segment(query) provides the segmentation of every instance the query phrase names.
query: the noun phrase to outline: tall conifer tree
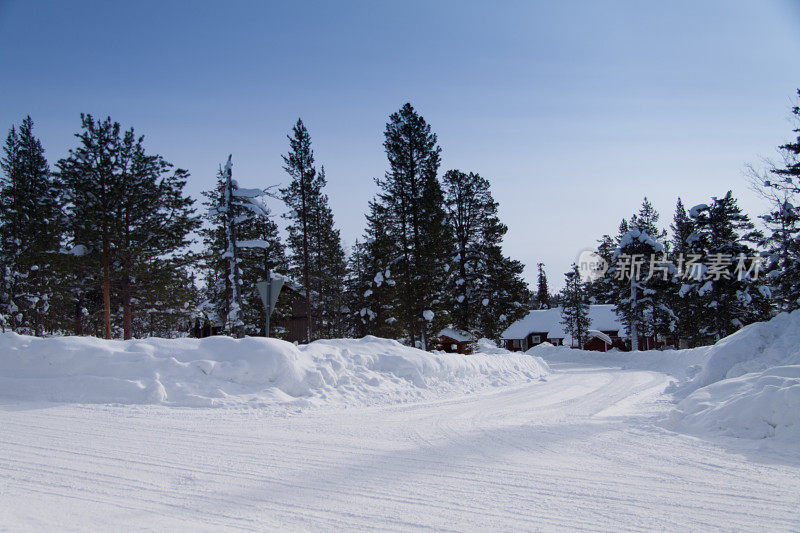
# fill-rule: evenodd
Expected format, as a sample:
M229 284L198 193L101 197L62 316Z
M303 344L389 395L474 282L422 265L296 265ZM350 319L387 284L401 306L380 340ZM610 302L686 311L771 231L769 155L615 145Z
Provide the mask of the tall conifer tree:
M521 275L523 267L520 263L504 256L501 247L507 227L501 223L497 215L498 205L491 194L489 181L475 173L466 173L456 170L449 170L443 177L448 223L454 236L455 247L449 287L452 322L457 328L495 339L511 323L522 317L527 310L530 294Z
M301 282L305 289L306 312L308 317L307 338L309 342L321 336L338 336L343 334L345 317L343 292L346 274L346 260L339 232L335 227L333 215L328 198L323 191L327 183L324 168L317 173L309 132L299 118L289 137L290 149L287 155L283 156L285 170L291 178L289 185L280 191L289 210L288 243L290 263L293 275Z
M199 220L194 214L193 201L182 192L189 174L185 170L175 169L160 156L147 154L143 146L143 137L135 137L133 129L122 132L120 125L109 118L98 122L90 115L81 115L82 131L77 134L79 145L70 151L68 156L58 162L59 176L67 203L67 229L80 290L89 290L82 280L93 278L102 295L102 335L107 338L112 338L112 302L122 310L122 330L124 338L132 338L134 306L152 312L174 312L186 308L177 301L178 293L173 293L170 301L156 288L166 286L173 282L189 283L185 254L190 241L190 233L199 226Z
M446 222L443 192L437 176L441 150L429 124L407 103L397 112L392 114L386 126L384 147L389 161L389 170L377 183L381 190L375 204L380 208L387 234L393 246L384 262L393 264L399 299L396 319L400 322L409 341L426 349L432 332L449 322L444 291L453 249L452 233Z

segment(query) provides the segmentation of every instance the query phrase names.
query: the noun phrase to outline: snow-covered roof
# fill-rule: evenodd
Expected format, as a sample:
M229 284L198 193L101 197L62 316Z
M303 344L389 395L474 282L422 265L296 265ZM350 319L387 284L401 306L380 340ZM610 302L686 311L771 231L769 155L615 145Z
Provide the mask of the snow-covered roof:
M540 310L533 310L525 317L513 323L502 333L501 338L506 339L522 339L533 333L546 333L548 339L562 339L567 336L562 323L562 312L561 308ZM589 305L590 328L597 331L618 331L622 329L622 325L615 311L615 307L610 304Z
M441 337L445 336L450 338L458 342L470 342L475 340L471 334L451 328L444 328L439 332L438 336Z

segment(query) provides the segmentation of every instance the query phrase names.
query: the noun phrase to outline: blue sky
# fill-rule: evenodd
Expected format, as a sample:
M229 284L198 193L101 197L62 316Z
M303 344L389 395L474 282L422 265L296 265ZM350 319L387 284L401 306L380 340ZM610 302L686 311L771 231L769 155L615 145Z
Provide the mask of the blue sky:
M452 168L478 172L490 179L508 230L506 252L527 264L526 276L533 282L537 261L545 262L552 285L558 286L574 257L636 209L646 194L661 212L664 225L669 225L678 195L690 206L732 189L752 216L764 208L744 178L744 166L771 155L790 135L789 109L800 80L800 2L408 2L51 2L0 0L0 128L4 131L30 113L52 164L73 145L81 111L112 118L146 136L147 147L192 173L188 191L194 196L212 186L217 166L232 152L235 175L245 187L287 183L280 157L287 149L286 135L299 116L310 130L318 164L326 166L331 204L347 245L362 234L367 203L377 191L372 179L387 170L381 135L389 114L409 100L431 124L443 149L443 171Z

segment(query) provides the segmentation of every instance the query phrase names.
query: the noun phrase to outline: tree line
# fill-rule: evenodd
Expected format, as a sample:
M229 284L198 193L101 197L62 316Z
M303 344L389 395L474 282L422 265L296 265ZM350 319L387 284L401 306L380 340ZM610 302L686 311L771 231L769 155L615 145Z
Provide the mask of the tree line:
M375 180L380 191L370 203L365 233L346 253L325 192L327 181L324 167L316 165L309 132L299 119L292 129L283 167L289 179L287 187L243 187L234 176L232 158L218 169L216 187L204 192L201 207L184 192L190 173L147 151L143 137L113 121L82 114L75 147L51 169L29 116L8 132L0 166L0 327L32 335L75 334L119 338L184 335L198 318L231 335L264 335L265 315L255 286L269 271L290 281L308 318L302 340L373 334L428 347L439 328L449 326L492 338L527 311L532 297L522 277L523 264L502 254L502 240L508 228L500 222L488 179L476 173L452 169L439 176L441 148L429 124L408 103L390 116L383 137L389 167L383 177ZM280 199L287 206L285 241L266 198ZM282 297L276 311L279 319L295 312L296 302ZM284 332L277 328L267 333L279 336Z
M779 312L787 312L800 308L800 140L800 128L791 130L797 135L795 140L779 146L780 162L767 163L767 168L749 170L751 187L770 203L769 211L759 216L765 228L761 230L740 208L730 190L688 209L679 197L668 232L659 223L660 215L646 197L637 212L622 220L616 233L603 235L595 251L606 271L587 276L582 274L576 264L565 276L566 286L561 295L564 305L564 322L581 346L585 341L589 325L587 317L589 303L614 304L634 349L654 347L658 342L676 346L695 346L713 342L753 322L767 320ZM792 108L793 117L800 123L800 107Z
M565 289L551 295L543 264L538 264L537 290L531 292L522 277L523 264L505 255L501 244L508 228L500 221L488 178L456 168L441 172L441 147L429 123L408 103L390 115L383 134L388 170L375 181L379 191L369 203L364 234L346 252L325 191L327 180L324 166L317 166L308 129L299 118L287 138L289 147L283 157L288 183L284 188L239 186L230 157L218 170L216 186L205 192L200 206L184 192L190 173L145 149L144 138L110 120L82 114L75 147L51 169L29 116L8 132L0 163L0 328L36 335L72 334L122 338L184 335L198 318L231 335L265 335L265 312L254 285L270 272L290 281L291 291L301 299L280 298L276 312L279 322L301 309L307 317L301 340L370 335L399 339L411 345L430 347L437 332L446 326L493 339L531 309L561 306L568 329L582 342L589 328L587 306L591 303L614 304L634 347L662 341L692 346L714 341L749 323L800 307L800 129L793 129L798 138L779 147L781 161L763 169L750 169L752 187L771 203L770 211L759 216L765 229L760 231L728 191L688 210L680 198L668 232L660 223L660 215L646 197L637 212L623 219L615 232L601 236L595 253L606 269L587 280L576 264L565 276ZM269 205L270 197L285 203L286 239ZM286 334L279 326L267 333L276 337Z

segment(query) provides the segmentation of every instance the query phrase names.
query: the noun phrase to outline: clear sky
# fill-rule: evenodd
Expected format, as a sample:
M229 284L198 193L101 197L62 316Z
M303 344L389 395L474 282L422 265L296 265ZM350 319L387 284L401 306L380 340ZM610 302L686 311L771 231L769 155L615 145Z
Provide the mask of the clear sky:
M310 130L318 164L326 166L332 208L347 245L362 234L367 203L377 191L372 179L387 170L381 137L389 114L409 100L437 132L443 151L442 171L452 168L478 172L490 179L508 230L505 252L527 264L526 277L534 281L537 261L545 263L552 285L561 286L564 273L581 249L592 246L603 233L614 233L620 219L633 213L646 194L661 212L664 225L669 225L678 195L690 206L731 189L752 216L763 208L744 177L744 165L775 154L775 147L790 138L789 108L800 79L800 1L605 2L401 1L168 2L52 2L0 0L0 128L4 131L30 113L52 164L74 145L81 111L114 119L146 136L147 148L192 173L188 192L195 196L212 185L217 167L232 152L235 175L245 187L286 183L280 155L288 150L285 136L299 116Z

